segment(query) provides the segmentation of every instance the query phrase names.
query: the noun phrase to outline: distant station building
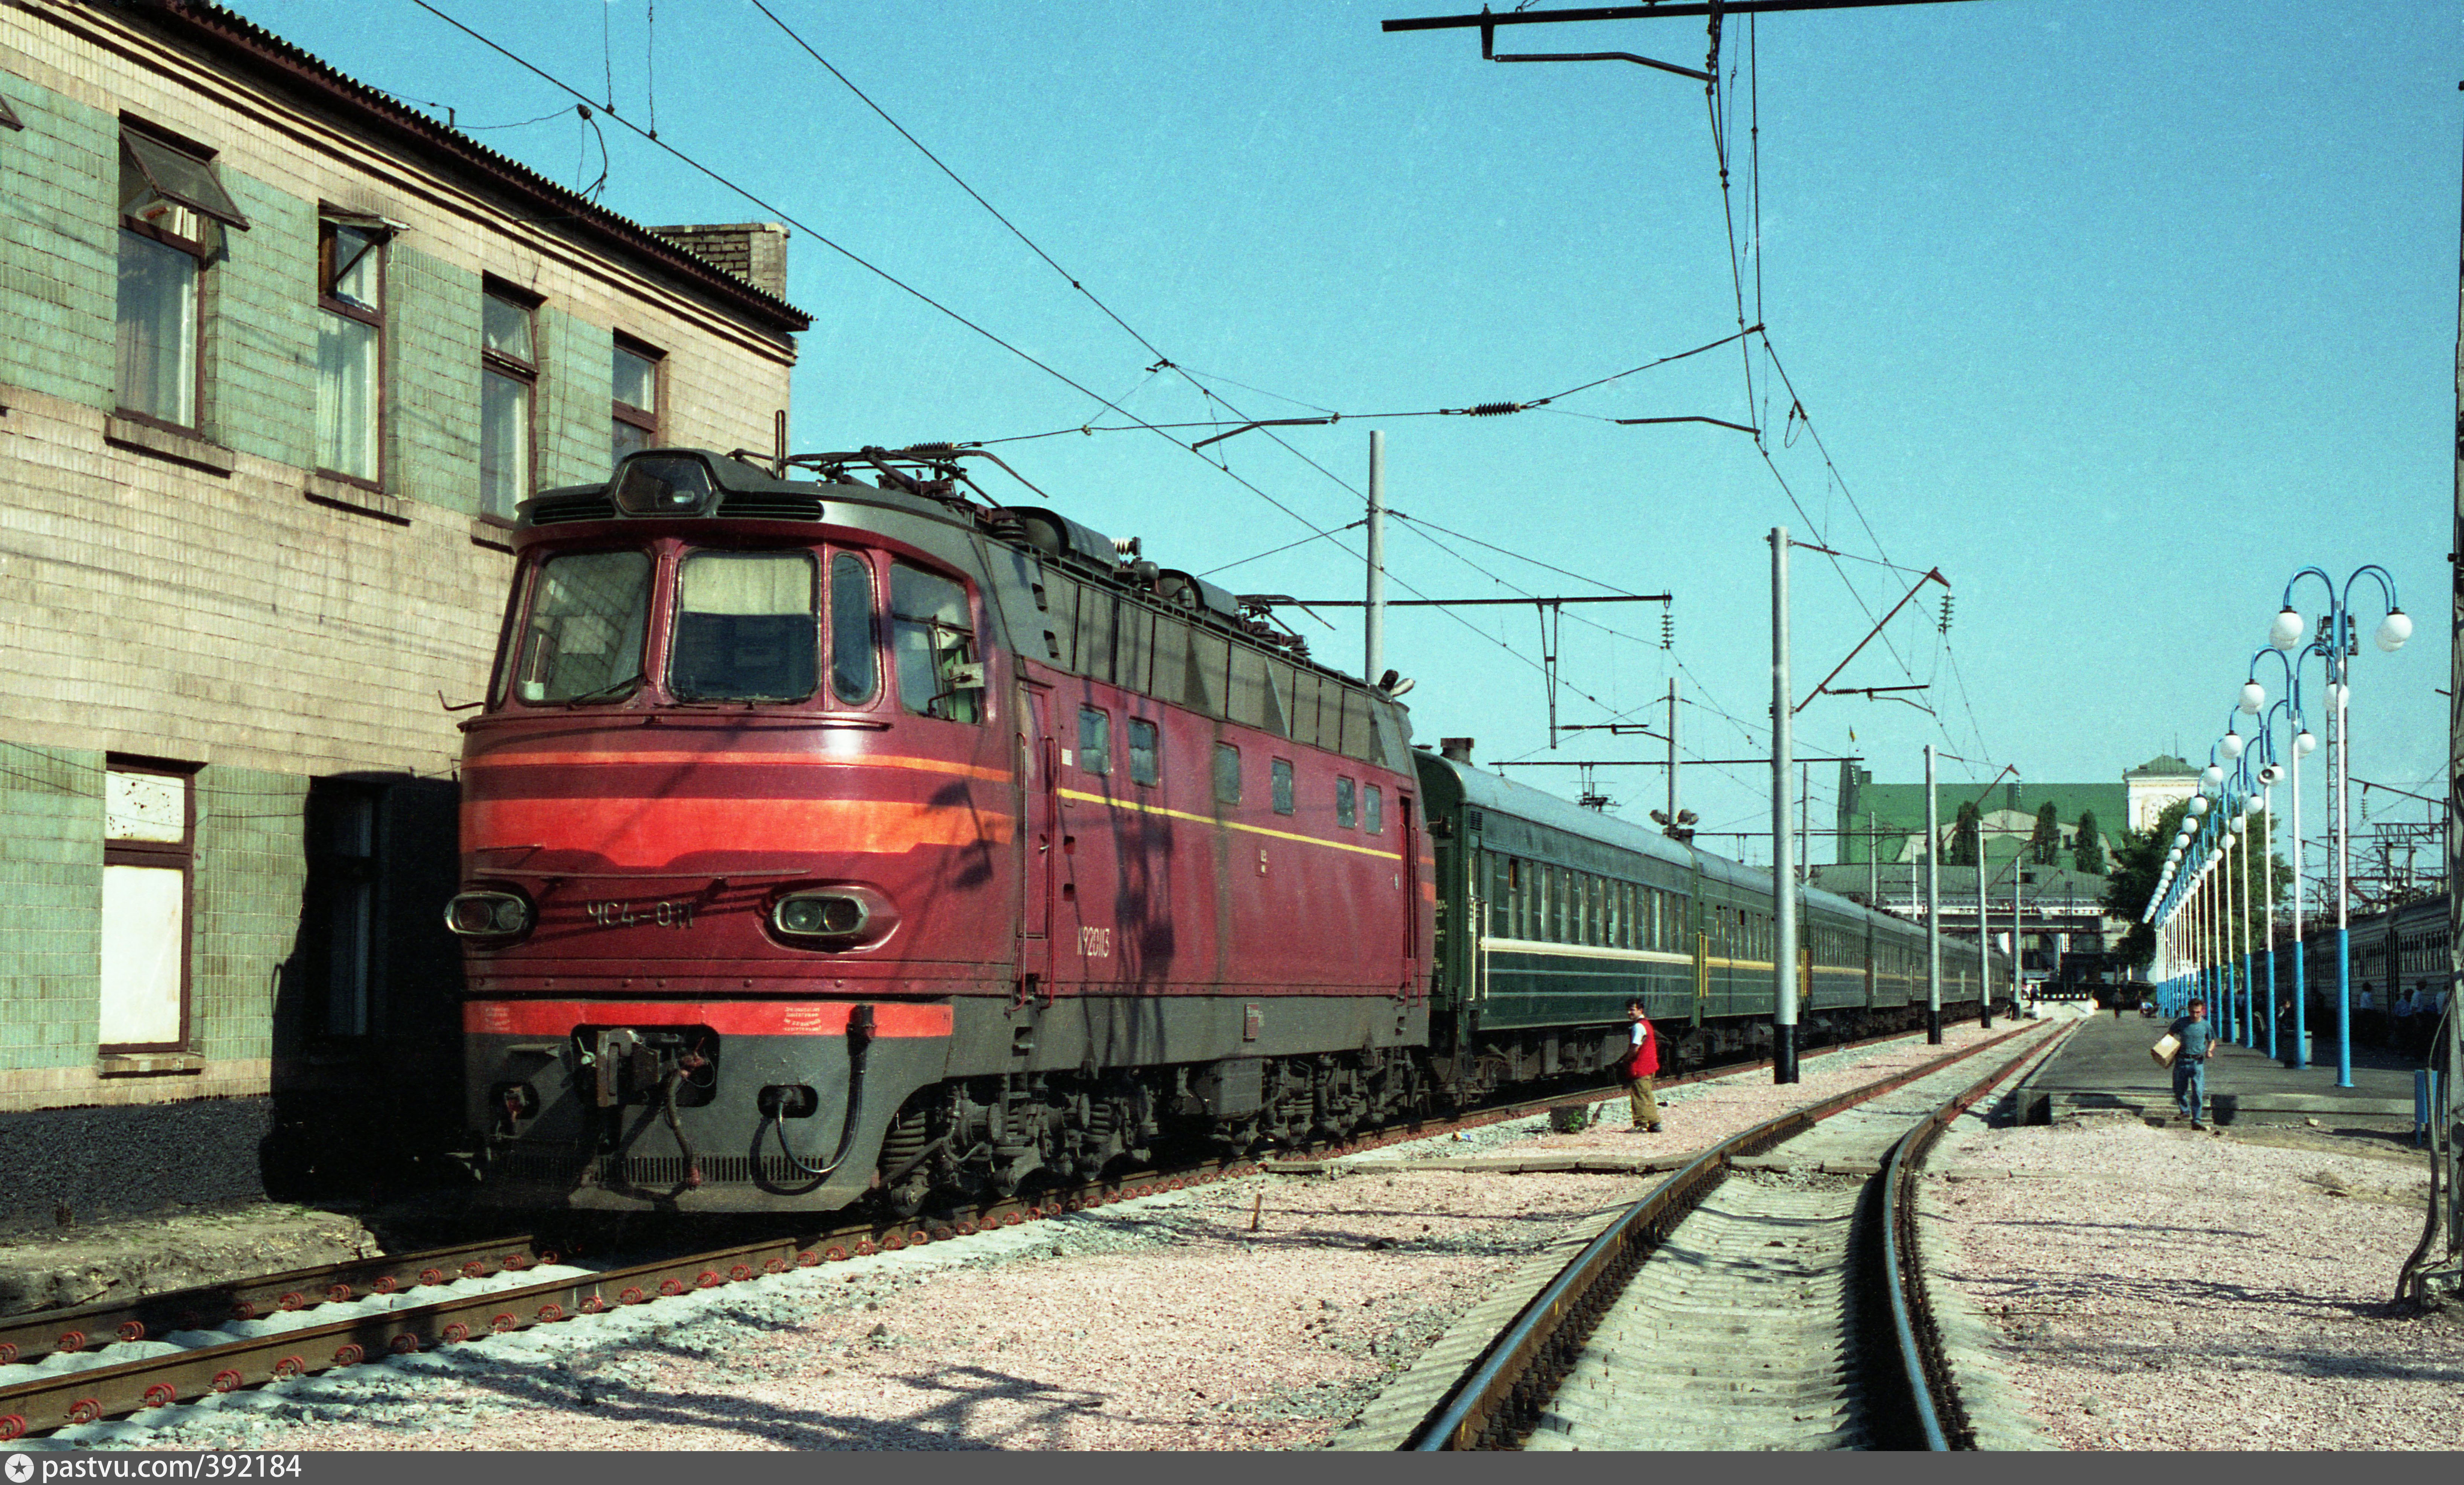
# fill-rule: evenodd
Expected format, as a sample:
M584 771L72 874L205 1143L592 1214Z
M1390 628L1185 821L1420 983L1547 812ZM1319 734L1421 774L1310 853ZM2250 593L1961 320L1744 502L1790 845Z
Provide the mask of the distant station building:
M56 4L0 6L0 1162L10 1187L0 1220L245 1196L343 1165L354 1178L443 1140L459 1112L453 1031L460 965L439 916L454 881L456 719L441 705L479 697L504 607L515 505L539 488L605 478L614 454L656 443L772 450L805 316L782 300L784 231L761 224L649 230L598 206L210 4Z
M2032 979L2051 981L2069 973L2101 979L2113 969L2101 958L2127 927L2103 913L2104 875L2127 831L2146 830L2167 805L2196 791L2197 771L2180 759L2162 755L2125 772L2118 785L2006 781L1985 787L1947 784L1936 787L1940 841L1926 837L1924 784L1876 784L1870 771L1843 763L1837 793L1837 864L1814 868L1817 885L1920 920L1925 913L1925 861L1938 848L1945 855L1938 881L1943 932L1972 938L1978 923L1978 868L1954 864L1953 835L1962 805L1973 805L1982 830L1987 927L2006 948L2016 935L2023 969Z

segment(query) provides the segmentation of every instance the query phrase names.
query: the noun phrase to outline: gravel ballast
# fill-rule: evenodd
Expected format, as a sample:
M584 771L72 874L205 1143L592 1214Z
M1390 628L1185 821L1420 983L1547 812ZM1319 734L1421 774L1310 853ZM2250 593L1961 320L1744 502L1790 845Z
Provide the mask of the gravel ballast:
M278 1449L1317 1449L1464 1312L1574 1222L1637 1198L1659 1176L1408 1172L1243 1179L1144 1199L371 1363L54 1435L55 1445ZM1667 1091L1661 1136L1626 1131L1622 1097L1598 1103L1603 1121L1576 1134L1552 1134L1538 1117L1383 1148L1376 1156L1517 1150L1693 1151L1796 1105L1943 1054L1986 1035L1971 1025L1949 1030L1944 1049L1912 1037L1806 1060L1802 1083L1782 1089L1761 1069Z
M2051 1126L1989 1129L1964 1119L1937 1146L1929 1165L1929 1264L1998 1335L1993 1361L2050 1439L2063 1449L2196 1450L2464 1449L2464 1327L2452 1319L2409 1315L2391 1302L2398 1269L2421 1233L2428 1178L2423 1158L2389 1144L2267 1131L2221 1137L2114 1115Z

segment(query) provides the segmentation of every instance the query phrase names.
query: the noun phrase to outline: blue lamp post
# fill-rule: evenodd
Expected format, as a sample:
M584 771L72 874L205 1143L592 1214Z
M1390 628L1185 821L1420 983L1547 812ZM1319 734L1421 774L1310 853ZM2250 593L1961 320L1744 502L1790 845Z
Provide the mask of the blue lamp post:
M2351 1002L2348 913L2348 840L2346 798L2349 772L2348 662L2358 653L2350 603L2351 588L2366 574L2379 585L2387 610L2373 636L2380 651L2393 654L2410 637L2412 623L2400 607L2393 576L2375 564L2357 568L2340 587L2326 571L2312 565L2299 570L2286 584L2281 610L2270 629L2270 645L2302 658L2315 652L2322 656L2327 686L2327 806L2335 878L2338 1045L2338 1088L2351 1087ZM2313 576L2327 589L2330 606L2319 634L2304 647L2304 620L2293 602L2297 586Z
M2317 748L2318 739L2310 732L2303 718L2299 668L2288 648L2273 644L2254 654L2244 696L2256 684L2262 657L2274 656L2284 674L2285 695L2264 711L2259 735L2263 760L2258 777L2269 797L2266 838L2272 844L2272 787L2280 780L2290 780L2292 800L2289 863L2292 871L2292 1001L2294 1021L2291 1067L2299 1071L2308 1066L2306 956L2303 947L2303 875L2304 860L2299 764ZM2272 912L2272 857L2270 853L2267 899L2270 918L2270 985L2274 984ZM2276 742L2278 716L2291 727L2290 741L2280 753Z

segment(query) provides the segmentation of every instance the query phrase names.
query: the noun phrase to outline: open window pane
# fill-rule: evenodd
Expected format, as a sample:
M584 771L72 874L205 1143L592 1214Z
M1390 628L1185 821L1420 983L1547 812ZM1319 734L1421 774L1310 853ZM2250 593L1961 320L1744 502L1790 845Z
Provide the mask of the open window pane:
M531 311L522 305L493 294L483 298L483 351L528 366L535 365L537 359L534 351Z
M649 592L650 559L640 551L569 553L550 559L540 567L515 693L518 700L532 704L623 699L640 683L642 648Z
M972 617L965 588L957 582L900 561L892 565L891 586L891 648L902 708L912 713L964 722L979 721L982 680L974 668Z
M215 176L211 165L166 143L143 134L128 131L121 136L127 157L158 195L244 232L250 224Z
M182 427L194 426L197 366L197 260L188 254L135 233L121 231L120 244L116 356L119 406Z
M817 565L807 552L725 553L702 551L688 555L679 570L670 687L677 700L788 701L808 698L818 687Z
M318 468L372 481L378 477L378 387L379 333L375 326L328 310L319 314L316 417Z

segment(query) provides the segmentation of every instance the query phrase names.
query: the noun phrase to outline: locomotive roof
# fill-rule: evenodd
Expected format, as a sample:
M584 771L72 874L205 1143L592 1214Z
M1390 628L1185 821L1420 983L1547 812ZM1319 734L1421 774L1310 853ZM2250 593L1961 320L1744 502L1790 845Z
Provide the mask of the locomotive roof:
M1422 767L1444 767L1458 780L1467 806L1493 810L1663 861L1682 869L1700 868L1706 875L1768 896L1771 892L1772 874L1676 841L1657 831L1589 809L1498 774L1424 751L1417 756ZM1869 913L1862 903L1809 886L1801 897L1808 905L1854 918ZM1883 920L1907 926L1903 920L1877 913Z

